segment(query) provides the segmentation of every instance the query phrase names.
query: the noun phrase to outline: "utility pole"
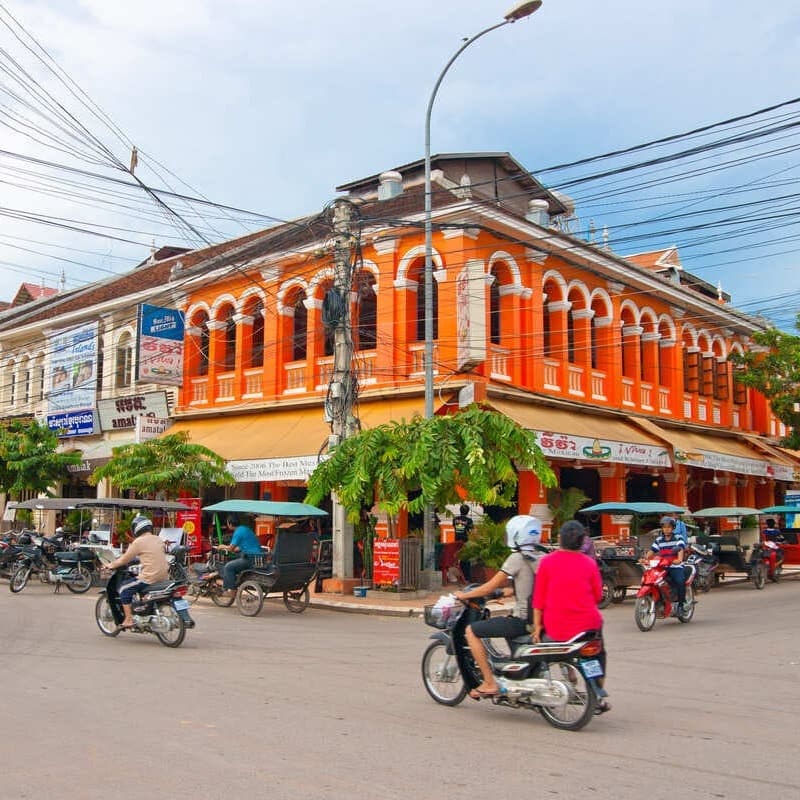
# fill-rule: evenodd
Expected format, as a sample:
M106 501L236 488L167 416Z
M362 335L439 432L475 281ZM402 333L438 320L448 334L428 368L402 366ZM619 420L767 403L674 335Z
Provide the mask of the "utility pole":
M329 450L357 431L358 424L353 415L353 408L356 396L356 382L352 371L353 347L351 316L351 297L353 273L354 236L352 230L352 222L357 210L349 200L339 199L332 204L331 210L334 236L333 248L334 266L334 285L323 302L323 319L325 326L333 328L334 360L326 404L332 427ZM334 496L332 513L333 519L333 577L344 578L353 577L353 525L347 521L345 510Z

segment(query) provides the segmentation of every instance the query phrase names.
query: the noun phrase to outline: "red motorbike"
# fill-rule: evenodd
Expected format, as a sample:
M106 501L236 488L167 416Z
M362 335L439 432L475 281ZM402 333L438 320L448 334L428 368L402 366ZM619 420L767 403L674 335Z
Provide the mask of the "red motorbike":
M776 583L780 580L782 573L782 568L784 560L784 552L777 541L766 540L754 544L751 556L751 564L760 562L764 573L768 579Z
M668 578L668 571L674 560L672 557L654 557L646 566L636 598L634 611L636 624L640 630L646 632L654 627L656 620L676 616L681 623L688 623L693 618L695 603L693 585L697 572L696 567L691 564L683 564L685 576L685 599L682 613L678 615L674 590Z

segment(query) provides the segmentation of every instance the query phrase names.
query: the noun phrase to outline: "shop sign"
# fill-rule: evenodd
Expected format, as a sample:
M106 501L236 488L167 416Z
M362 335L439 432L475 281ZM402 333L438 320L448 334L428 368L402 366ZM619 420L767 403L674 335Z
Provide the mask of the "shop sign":
M457 371L461 372L471 370L486 360L486 287L483 261L469 258L456 279Z
M634 465L670 468L672 463L665 447L598 439L543 431L536 431L537 441L544 454L548 457L575 460L601 461Z
M67 465L67 470L70 474L83 475L93 472L97 468L107 463L110 459L106 457L104 458L87 458L76 464Z
M393 585L399 582L400 578L400 539L378 539L373 542L373 583L377 585Z
M762 460L739 457L700 449L690 452L675 449L675 456L676 462L712 470L730 472L744 475L775 478L773 479L793 481L793 469L787 466L776 464Z
M238 483L269 481L307 480L318 464L320 459L316 456L299 456L295 457L244 460L232 460L227 463L227 470Z
M142 416L148 417L165 418L169 415L166 392L158 391L110 399L98 400L97 407L101 430L108 431L135 428L137 424L137 419Z
M135 442L139 443L159 437L171 426L171 420L167 418L151 416L139 416L136 421L135 438Z
M90 408L45 415L47 426L61 437L92 435L95 431L94 416L94 410Z
M185 325L183 312L176 309L140 304L138 321L137 362L137 381L158 384L181 385L183 381L184 336Z
M784 497L783 504L790 506L797 506L798 512L797 514L789 514L785 515L785 525L789 528L800 528L800 491L794 490L787 490Z

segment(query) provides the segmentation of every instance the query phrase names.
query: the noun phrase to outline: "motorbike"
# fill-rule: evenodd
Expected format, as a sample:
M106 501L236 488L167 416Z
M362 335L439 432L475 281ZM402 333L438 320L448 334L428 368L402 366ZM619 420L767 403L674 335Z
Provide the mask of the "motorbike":
M89 548L80 548L74 551L58 550L64 544L60 540L43 537L27 537L19 536L19 541L24 543L12 569L9 586L11 593L19 593L25 588L32 574L38 574L41 582L55 585L56 594L64 584L70 591L78 594L88 592L92 583L92 575L98 564L97 555Z
M235 598L226 594L222 587L222 582L215 577L221 572L224 560L214 555L208 563L203 565L195 564L191 565L187 564L188 548L179 547L173 549L170 555L170 577L187 584L189 597L192 603L203 597L208 597L219 607L230 607L233 603Z
M13 535L8 535L0 539L0 577L10 578L17 559L22 550L17 541L17 537Z
M775 583L779 582L782 575L782 569L784 558L784 552L779 543L771 540L757 542L753 547L750 560L751 565L761 564L761 573L767 578Z
M116 637L123 630L134 633L155 635L161 643L168 647L177 648L184 642L187 628L193 628L196 624L189 613L189 603L184 598L188 588L185 583L171 579L150 585L144 595L133 600L132 609L134 625L124 630L121 626L124 616L119 590L121 584L132 577L133 573L126 567L113 572L107 583L106 588L102 590L95 606L95 619L100 630L105 636Z
M669 568L673 561L671 557L656 557L650 561L643 574L641 585L637 593L634 611L636 624L641 631L646 632L653 628L657 619L675 616L682 623L689 623L693 617L696 603L694 597L693 584L697 574L697 567L692 564L684 564L685 584L685 600L682 613L678 614L673 588L667 577Z
M597 631L587 631L566 642L550 642L534 643L528 635L509 641L510 655L499 653L490 639L484 640L492 669L501 692L490 699L494 705L538 711L551 726L566 730L578 730L584 727L595 714L599 696L606 695L596 682L604 674L597 656L602 650L602 641ZM464 603L457 601L447 612L434 606L425 606L425 623L437 629L423 655L421 667L424 686L434 701L443 705L456 706L481 682L481 676L467 643L465 633L468 625L489 615L483 600Z
M696 543L692 543L689 547L689 553L686 562L693 565L696 569L697 573L694 585L699 592L707 592L714 586L716 575L716 571L719 561L713 550Z

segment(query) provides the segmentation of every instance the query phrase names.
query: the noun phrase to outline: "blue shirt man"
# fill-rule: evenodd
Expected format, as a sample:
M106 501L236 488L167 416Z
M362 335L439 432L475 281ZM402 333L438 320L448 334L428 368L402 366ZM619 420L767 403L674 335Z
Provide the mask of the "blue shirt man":
M677 612L681 615L685 598L685 574L682 563L685 553L686 546L683 540L675 535L675 520L669 517L664 517L661 521L661 532L652 543L650 550L660 557L672 557L675 561L669 566L667 577L675 590L678 607Z
M253 530L246 525L241 524L235 528L230 543L233 548L237 548L241 554L252 556L262 554L261 546Z
M262 555L262 549L255 534L251 528L243 524L236 526L235 520L229 516L224 525L229 531L233 529L230 545L220 547L238 553L240 556L228 562L222 570L223 580L223 587L229 595L235 594L238 574L252 566L254 556Z

